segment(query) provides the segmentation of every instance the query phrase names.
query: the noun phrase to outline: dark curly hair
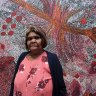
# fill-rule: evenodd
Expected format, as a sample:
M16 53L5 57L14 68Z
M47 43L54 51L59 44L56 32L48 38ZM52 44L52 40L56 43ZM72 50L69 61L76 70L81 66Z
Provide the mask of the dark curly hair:
M25 46L28 51L28 48L27 41L28 35L32 32L33 32L37 34L41 37L42 41L42 46L44 49L47 45L46 33L44 31L41 27L31 25L29 26L28 27L28 28L25 39Z

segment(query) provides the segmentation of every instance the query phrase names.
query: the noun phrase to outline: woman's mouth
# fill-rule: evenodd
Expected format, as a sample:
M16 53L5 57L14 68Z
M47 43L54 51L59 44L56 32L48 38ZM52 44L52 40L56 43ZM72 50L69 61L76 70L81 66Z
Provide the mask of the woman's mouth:
M38 47L38 45L36 44L31 44L30 43L29 48L34 49Z

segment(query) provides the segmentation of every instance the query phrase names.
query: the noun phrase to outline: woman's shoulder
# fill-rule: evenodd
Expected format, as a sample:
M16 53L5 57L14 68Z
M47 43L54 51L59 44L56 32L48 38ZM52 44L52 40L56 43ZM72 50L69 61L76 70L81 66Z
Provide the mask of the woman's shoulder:
M46 51L46 52L48 56L48 57L52 58L56 58L57 59L58 58L57 54L56 54L52 52Z
M52 55L57 55L55 53L47 51L45 51L47 54Z
M22 52L20 55L20 57L24 55L26 55L30 52L24 51L26 52Z
M29 52L22 52L19 56L18 60L22 60Z

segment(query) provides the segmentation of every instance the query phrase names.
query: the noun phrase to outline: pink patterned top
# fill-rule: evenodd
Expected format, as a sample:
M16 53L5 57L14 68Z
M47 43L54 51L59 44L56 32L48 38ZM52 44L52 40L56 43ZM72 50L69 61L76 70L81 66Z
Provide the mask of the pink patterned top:
M21 62L17 73L16 76L14 83L14 96L52 96L52 91L53 87L52 84L52 80L49 67L47 56L46 52L44 52L35 60L29 60L25 57L23 61Z

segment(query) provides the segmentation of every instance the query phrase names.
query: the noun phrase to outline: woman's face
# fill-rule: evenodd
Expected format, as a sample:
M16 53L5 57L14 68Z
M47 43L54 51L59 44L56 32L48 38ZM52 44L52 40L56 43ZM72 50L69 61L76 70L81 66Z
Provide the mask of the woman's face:
M32 51L37 51L37 52L43 49L42 45L42 41L41 37L37 34L33 32L30 32L27 38L27 45L29 50Z

